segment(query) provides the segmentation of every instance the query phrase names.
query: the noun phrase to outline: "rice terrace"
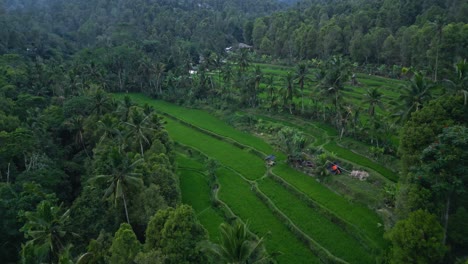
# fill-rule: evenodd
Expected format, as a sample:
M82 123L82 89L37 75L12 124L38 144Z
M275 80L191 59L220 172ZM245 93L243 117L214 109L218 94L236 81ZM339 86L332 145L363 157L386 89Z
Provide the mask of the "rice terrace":
M310 264L468 264L468 1L456 0L95 0L0 0L0 262L7 264Z
M315 179L290 167L286 162L286 155L267 144L262 139L236 129L205 111L185 108L137 94L118 94L117 99L127 96L140 105L148 104L165 117L165 126L176 143L183 202L193 206L201 222L210 232L210 236L217 237L217 226L227 217L235 217L249 223L250 228L255 234L268 237L266 244L269 251L280 253L277 260L281 263L315 263L326 262L349 263L373 263L376 256L385 245L383 238L383 223L377 214L362 204L352 203L319 183ZM364 168L367 164L371 168L392 175L391 171L352 151L350 159ZM212 173L216 175L216 184L210 186L210 176L206 164L209 159L217 161ZM277 157L275 166L267 167L263 158L273 152ZM345 157L350 151L330 143L323 144L340 153ZM327 137L327 132L316 128L317 137ZM285 121L268 119L285 126Z

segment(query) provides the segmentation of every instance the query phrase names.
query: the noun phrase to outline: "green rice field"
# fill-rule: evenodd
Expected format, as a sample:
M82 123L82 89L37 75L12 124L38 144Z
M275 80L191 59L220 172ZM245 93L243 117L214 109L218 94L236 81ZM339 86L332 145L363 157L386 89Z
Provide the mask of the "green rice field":
M382 222L377 214L363 205L350 202L341 196L319 183L313 178L289 167L285 162L286 156L258 137L237 130L205 111L185 108L137 94L129 94L133 100L139 104L148 104L161 114L165 115L166 128L174 141L207 157L217 160L219 164L216 174L219 185L216 196L225 208L241 220L249 223L250 230L259 237L266 236L266 249L271 253L280 253L276 258L279 263L321 263L339 259L349 263L372 263L386 244L383 238ZM214 207L211 201L213 193L203 163L193 157L178 153L177 161L182 193L182 201L194 208L201 223L207 230L212 240L218 239L218 227L220 223L229 221L219 207ZM262 153L266 154L275 153L278 163L270 172L261 157ZM321 249L329 255L318 254L304 238L304 234L317 243L313 247ZM327 127L314 126L307 132L313 136ZM270 178L268 173L272 173L284 181L288 188ZM258 190L269 200L259 197ZM121 98L126 95L118 94L115 98ZM337 225L333 219L338 220L341 224ZM316 137L324 137L323 132ZM310 206L315 203L319 208Z

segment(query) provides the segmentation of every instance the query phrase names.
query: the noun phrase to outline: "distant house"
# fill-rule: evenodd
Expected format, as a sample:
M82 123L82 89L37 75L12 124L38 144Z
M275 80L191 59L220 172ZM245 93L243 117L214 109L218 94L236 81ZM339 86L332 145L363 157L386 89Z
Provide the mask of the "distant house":
M226 53L227 52L230 52L235 51L241 49L250 49L248 50L254 49L252 48L254 47L247 44L243 43L240 43L236 44L232 46L225 48Z

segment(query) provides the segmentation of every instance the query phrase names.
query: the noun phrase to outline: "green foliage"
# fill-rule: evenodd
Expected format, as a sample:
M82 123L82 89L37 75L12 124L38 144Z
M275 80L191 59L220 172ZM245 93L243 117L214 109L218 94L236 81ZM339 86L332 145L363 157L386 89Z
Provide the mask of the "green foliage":
M468 123L467 116L468 108L463 107L463 99L459 97L445 96L430 102L428 105L412 115L411 119L406 123L401 132L401 139L400 150L404 171L408 171L412 167L418 168L420 163L420 155L424 149L436 140L437 135L441 133L444 127L451 126L455 124L464 124Z
M40 186L34 183L26 183L21 186L2 182L0 185L0 210L2 214L0 232L2 235L0 238L0 242L3 246L0 251L0 253L5 261L17 262L18 258L18 253L21 249L21 243L24 242L24 235L20 232L20 228L25 224L26 218L23 217L26 211L33 211L40 202L45 200L54 201L56 200L55 195L45 193Z
M53 262L57 261L62 250L65 249L67 232L65 228L68 223L70 211L68 210L63 213L60 207L53 205L52 202L45 200L38 204L36 211L25 213L26 223L21 229L24 234L27 241L23 246L21 254L22 256L22 262L27 263L33 261L44 262L42 261Z
M229 225L223 222L219 227L221 238L219 244L207 243L205 246L205 250L211 253L222 263L270 263L271 260L263 246L263 238L257 239L251 237L248 229L248 225L237 221Z
M410 214L408 218L397 223L393 229L387 233L387 237L393 243L391 263L440 263L445 254L448 249L442 244L443 234L443 229L437 221L435 216L425 211L419 210Z
M70 229L75 233L80 235L74 240L74 244L77 251L83 252L91 239L96 239L100 234L102 229L113 234L118 229L118 223L115 218L117 213L115 206L108 206L108 204L103 202L104 191L105 190L90 186L85 186L78 197L76 198L71 206L71 210L70 219L71 217Z
M117 206L118 199L122 199L124 207L127 223L130 223L127 205L127 201L126 194L128 197L130 189L135 191L143 187L143 180L140 178L141 174L134 171L136 166L144 160L137 157L132 157L130 153L124 156L117 149L113 148L109 153L108 160L105 164L104 173L108 173L95 176L91 181L106 182L107 186L104 195L106 197L111 197L114 202L114 205Z
M466 220L468 216L468 211L463 207L459 207L454 214L450 216L448 225L449 227L448 234L448 238L449 244L455 248L455 251L459 251L463 252L463 250L467 248L468 244L468 224Z
M466 197L458 186L464 183L463 174L448 168L465 155L451 143L437 150L458 154L444 156L427 150L424 162L420 155L442 132L443 126L466 125L466 79L467 35L466 2L453 0L449 3L386 0L373 3L362 1L302 2L285 12L275 12L286 6L275 1L243 0L206 0L199 4L192 1L123 1L109 9L107 1L35 1L6 1L0 9L0 110L0 180L8 183L1 188L4 227L0 235L6 262L13 262L22 241L17 231L24 222L16 222L17 213L33 210L47 191L72 207L73 229L83 235L73 241L74 246L64 245L61 254L52 254L54 261L69 262L101 229L114 232L125 211L127 220L132 219L138 237L142 237L147 221L157 211L180 203L181 197L178 179L175 174L173 147L162 120L150 107L141 108L134 106L129 97L120 104L113 101L104 91L139 92L182 103L207 104L217 109L236 109L240 106L267 109L271 112L288 110L290 114L299 114L295 106L301 104L300 114L308 118L321 119L342 131L316 134L318 127L310 133L317 137L315 143L367 166L374 163L353 155L331 141L338 134L359 138L388 153L398 144L389 140L397 129L381 112L395 110L389 106L401 93L401 116L410 120L403 130L401 151L404 165L397 208L408 213L422 206L439 213L446 207L445 220L459 220ZM252 181L264 175L265 169L260 158L274 150L261 140L231 129L199 111L173 108L170 113L183 120L169 122L167 127L177 140L196 148L220 162L220 168L210 168L213 175L226 165ZM291 171L280 169L281 174L304 192L344 215L338 205L323 191L311 194L310 183ZM368 73L405 78L399 70L405 67L421 70L403 92L397 88L401 82L367 75ZM287 150L296 156L307 142L282 131ZM444 97L431 104L427 92L432 84L425 75L444 82L446 91L439 86L432 95ZM164 253L151 251L139 254L138 261L166 261ZM243 49L225 56L224 48L240 42L253 44L253 53ZM42 247L30 243L25 245L24 256L32 258ZM348 86L351 66L345 58L354 59L353 71L365 71ZM254 64L256 60L292 65L299 60L296 75L292 67ZM442 206L441 198L452 190L456 195L447 200L452 206ZM102 200L103 196L113 197L121 211ZM457 244L449 231L448 241L457 248L463 247L463 241ZM371 166L389 178L395 176L379 166ZM88 186L88 179L97 175L103 176L92 186ZM311 69L307 75L308 60L322 70ZM347 216L355 224L370 223ZM309 78L315 73L319 78L309 85ZM294 88L294 78L301 91L300 95ZM429 163L429 157L437 157L437 162ZM197 75L188 74L189 70L197 70ZM105 254L101 254L98 261L105 261ZM363 106L369 110L361 117ZM450 68L457 61L455 72ZM314 84L320 92L310 89ZM361 99L367 89L367 99ZM253 117L248 124L258 122Z
M142 247L130 225L126 223L122 223L117 231L114 236L114 239L112 240L112 244L109 250L110 252L110 263L124 264L128 263L132 263L136 255L141 251Z
M284 127L278 131L277 136L277 143L282 150L292 159L296 159L301 157L302 151L306 148L308 144L308 140L301 132L289 127Z
M207 236L206 230L199 224L194 211L189 205L182 205L175 208L169 208L164 210L160 210L151 218L146 231L145 252L157 251L159 256L163 259L165 263L200 263L204 261L205 257L200 251L197 245L199 242L204 240Z

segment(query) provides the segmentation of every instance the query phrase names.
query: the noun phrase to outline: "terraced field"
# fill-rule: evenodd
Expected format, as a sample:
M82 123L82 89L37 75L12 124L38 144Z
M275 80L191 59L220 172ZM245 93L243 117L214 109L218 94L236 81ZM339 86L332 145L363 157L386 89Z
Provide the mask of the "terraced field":
M200 161L182 153L178 156L178 160L183 202L193 205L201 222L207 229L212 239L216 239L218 226L221 221L228 221L222 217L236 217L245 222L249 222L251 231L259 236L267 235L266 246L269 252L281 252L277 259L279 263L373 263L377 255L386 245L382 237L383 231L380 225L381 220L374 212L363 206L351 203L317 182L311 177L303 174L287 166L285 162L285 155L276 151L262 140L249 134L238 131L206 112L180 107L165 102L153 100L140 94L130 94L133 100L141 104L147 103L161 113L166 114L166 128L174 141L185 148L219 161L219 167L216 171L219 187L210 188L204 166ZM262 156L271 153L277 154L278 164L271 170L265 167ZM212 197L218 198L220 206L215 207L211 201ZM125 95L115 95L121 98ZM311 129L310 134L316 133Z

